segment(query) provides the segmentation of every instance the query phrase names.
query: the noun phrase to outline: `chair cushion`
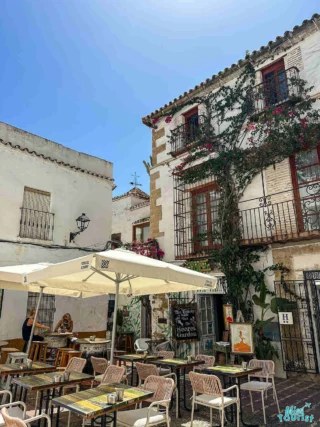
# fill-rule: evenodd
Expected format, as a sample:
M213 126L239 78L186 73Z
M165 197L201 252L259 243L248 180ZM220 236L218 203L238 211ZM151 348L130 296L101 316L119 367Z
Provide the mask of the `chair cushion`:
M241 390L256 391L260 391L272 388L272 384L271 382L259 381L251 381L241 384L241 387L240 385Z
M104 374L100 374L95 376L95 381L100 382L100 384L103 378Z
M209 406L219 407L222 406L222 399L219 397L217 397L210 395L203 394L201 395L196 396L195 402L202 403ZM234 403L236 403L236 398L234 397L230 397L224 396L224 406L228 406Z
M147 412L148 408L141 408L141 409L125 411L119 411L117 415L117 419L119 422L119 424L123 424L127 426L134 427L145 427L147 420ZM149 425L157 424L158 423L162 423L166 421L166 414L155 410L150 410Z
M7 408L8 410L9 415L16 418L23 419L23 411L20 407L16 406L15 407L9 408ZM0 412L0 427L6 426L3 418ZM29 418L26 414L26 419Z
M158 369L159 375L166 375L171 373L171 369L169 368L161 367L159 368Z

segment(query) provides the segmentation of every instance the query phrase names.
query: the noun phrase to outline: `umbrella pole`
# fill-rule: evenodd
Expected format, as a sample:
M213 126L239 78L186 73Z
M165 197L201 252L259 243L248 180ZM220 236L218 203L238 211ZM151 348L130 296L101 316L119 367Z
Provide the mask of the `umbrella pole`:
M33 337L35 326L37 319L39 309L43 293L44 287L45 286L40 286L40 290L38 302L37 303L36 310L35 314L31 331L31 334L29 339L26 353L29 358L29 354Z
M114 360L115 340L116 336L117 318L118 300L119 294L120 278L118 274L116 274L116 279L115 283L116 287L115 301L113 319L112 339L111 345L110 364L113 364Z

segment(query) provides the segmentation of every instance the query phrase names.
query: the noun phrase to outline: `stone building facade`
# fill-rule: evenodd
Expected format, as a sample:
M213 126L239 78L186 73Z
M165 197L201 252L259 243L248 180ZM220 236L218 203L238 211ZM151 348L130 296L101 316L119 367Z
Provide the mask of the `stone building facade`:
M282 296L295 295L298 301L294 324L291 328L275 325L274 334L271 338L281 351L281 357L277 364L279 375L289 371L319 373L320 363L319 345L320 325L314 320L320 309L316 280L306 279L306 271L320 271L320 150L316 149L307 155L300 153L266 169L256 176L246 189L238 207L244 224L242 237L244 245L264 245L267 249L261 258L259 267L265 267L282 262L291 270L285 277L290 288L288 292L282 288L277 288ZM143 123L151 129L153 165L151 169L150 214L151 237L157 237L165 252L165 261L182 264L188 261L206 259L205 251L196 251L192 238L192 216L186 214L191 205L187 206L185 193L178 194L172 171L188 153L183 134L191 126L201 126L200 120L204 107L196 104L186 106L171 117L171 110L175 106L191 100L195 96L215 91L223 84L232 85L241 71L243 64L241 59L239 62L213 76L142 119ZM274 85L280 85L276 76L294 73L304 79L312 89L310 96L317 100L315 105L319 109L320 89L320 16L316 15L252 53L250 57L256 69L256 85L265 88L266 80L274 72ZM266 280L269 290L274 291L280 276L268 275ZM181 136L174 147L169 142L169 138L172 132ZM210 194L214 197L213 181L208 183ZM207 302L197 296L199 309ZM287 345L288 340L296 343L295 350ZM214 300L208 298L208 303L214 311ZM208 328L208 319L204 318L204 328ZM168 121L164 120L166 115L172 118ZM183 214L180 206L185 202ZM211 213L207 211L207 222ZM212 333L213 340L219 338ZM263 206L261 200L268 200ZM192 194L193 188L187 190ZM287 95L290 99L290 88Z

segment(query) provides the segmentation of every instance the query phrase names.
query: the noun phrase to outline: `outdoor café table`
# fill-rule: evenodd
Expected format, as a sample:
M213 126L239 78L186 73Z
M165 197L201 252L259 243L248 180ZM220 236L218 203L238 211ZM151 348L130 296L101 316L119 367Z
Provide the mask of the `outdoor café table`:
M6 389L12 388L11 380L13 376L17 377L25 375L37 374L41 373L52 372L56 370L56 367L51 365L39 362L33 362L31 368L28 368L26 364L21 363L9 364L0 364L0 377L8 376L6 380L3 384L4 388ZM16 396L16 391L17 387L15 385L14 400Z
M13 383L14 383L21 387L24 391L24 395L21 399L26 403L27 394L28 390L40 393L39 406L39 415L42 411L43 402L44 398L44 391L47 394L46 399L46 404L45 411L48 415L49 409L49 403L51 399L53 399L56 393L56 389L58 389L58 395L60 396L62 392L63 388L73 385L77 385L94 379L94 376L82 373L76 372L71 372L69 380L65 381L58 382L54 382L54 376L60 373L58 372L52 372L36 375L32 375L13 379ZM59 422L59 414L57 414L57 427ZM51 410L51 419L53 416L53 410ZM41 423L41 420L38 421L38 427ZM58 412L60 409L58 407Z
M113 357L118 360L119 364L120 367L122 361L125 365L127 361L128 362L131 362L131 370L132 368L131 375L131 386L133 385L133 381L134 363L137 362L143 363L150 362L159 358L155 355L149 355L146 357L142 354L127 354L123 355L118 355Z
M180 396L181 396L180 384L181 372L184 378L184 393L183 397L184 407L188 412L192 410L187 406L186 399L186 369L192 369L196 366L200 365L205 362L197 360L188 361L184 359L174 358L176 359L160 359L149 362L158 366L162 366L169 367L176 372L177 379L178 401L177 403L178 409L178 417L181 418L181 400Z
M94 420L101 417L101 427L107 427L107 419L112 418L107 416L107 414L113 413L113 426L116 427L117 424L116 419L118 409L125 409L130 406L138 403L153 396L153 392L139 388L132 387L127 385L113 383L115 384L101 385L96 388L90 389L72 394L65 395L61 397L53 399L52 404L62 407L78 415L82 418L82 425L85 425L86 421L91 420L91 425L94 426ZM119 401L114 404L107 404L107 395L115 392L116 388L124 388L124 397L122 401Z
M203 373L210 374L219 375L225 378L227 377L234 383L238 386L239 390L240 404L240 418L243 425L252 427L259 426L258 424L254 425L255 424L246 424L243 420L242 402L241 395L241 390L240 386L241 378L246 378L247 380L248 375L253 375L253 374L262 370L262 368L249 368L245 370L239 365L218 365L216 366L207 368L201 372Z

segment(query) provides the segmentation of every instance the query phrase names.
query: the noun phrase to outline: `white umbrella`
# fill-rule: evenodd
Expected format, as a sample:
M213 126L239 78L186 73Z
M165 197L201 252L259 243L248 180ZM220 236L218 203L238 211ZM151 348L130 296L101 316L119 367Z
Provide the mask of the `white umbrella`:
M48 265L43 269L33 270L22 275L18 274L14 278L24 285L28 285L36 282L39 286L85 292L102 293L111 293L116 295L115 302L111 354L111 362L113 362L116 326L116 315L118 304L118 294L124 294L141 295L188 291L203 289L214 289L217 283L217 278L150 258L122 249L116 249L89 255L69 261L56 264Z
M99 295L89 292L83 292L76 290L61 289L56 287L52 288L34 283L35 284L29 284L21 285L21 277L22 277L33 272L42 272L52 264L40 263L38 264L32 264L4 267L0 267L0 289L5 289L17 291L32 292L39 293L39 297L37 303L35 315L30 337L27 348L27 354L29 354L36 322L41 300L43 294L57 295L78 298L87 298Z

